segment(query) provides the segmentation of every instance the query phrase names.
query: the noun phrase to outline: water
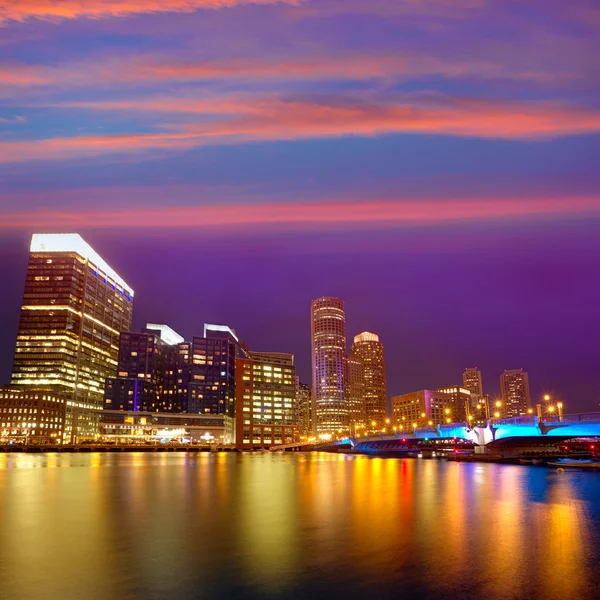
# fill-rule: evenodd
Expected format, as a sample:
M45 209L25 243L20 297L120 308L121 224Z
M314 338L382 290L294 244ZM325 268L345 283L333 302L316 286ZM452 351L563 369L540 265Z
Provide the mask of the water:
M556 471L533 467L448 463L430 460L386 459L320 454L0 454L0 599L110 600L323 598L498 599L600 599L600 473Z

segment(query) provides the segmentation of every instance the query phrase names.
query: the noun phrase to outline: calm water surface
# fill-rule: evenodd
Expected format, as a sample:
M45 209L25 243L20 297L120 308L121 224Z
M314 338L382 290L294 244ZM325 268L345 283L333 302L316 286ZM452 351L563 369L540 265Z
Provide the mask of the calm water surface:
M128 600L228 598L352 598L561 599L600 599L600 473L572 472L561 474L543 468L293 453L289 454L54 454L42 455L0 454L0 597L4 600L54 599L69 600Z

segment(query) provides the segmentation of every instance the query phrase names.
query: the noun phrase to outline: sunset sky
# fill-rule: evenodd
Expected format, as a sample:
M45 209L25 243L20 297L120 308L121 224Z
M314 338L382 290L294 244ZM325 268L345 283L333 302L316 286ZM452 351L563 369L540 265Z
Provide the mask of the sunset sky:
M346 300L349 338L366 329L377 332L386 346L389 395L459 383L464 367L481 366L485 391L497 394L501 370L522 367L529 371L534 400L547 391L567 402L567 411L598 410L600 389L600 2L591 0L0 0L0 275L3 286L0 308L0 385L10 376L30 235L35 232L79 232L136 291L134 327L149 321L166 322L186 337L202 333L203 322L228 323L255 349L294 352L302 380L310 381L310 299L324 295L336 295Z

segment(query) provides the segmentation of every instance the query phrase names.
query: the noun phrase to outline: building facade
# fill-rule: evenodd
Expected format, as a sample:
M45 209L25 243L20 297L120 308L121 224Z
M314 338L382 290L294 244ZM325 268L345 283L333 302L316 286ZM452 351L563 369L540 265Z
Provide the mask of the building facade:
M364 400L365 418L368 428L372 422L376 422L375 429L383 427L388 416L385 361L384 348L377 335L369 332L364 332L354 337L352 348L352 354L361 358L363 363L364 379Z
M235 412L236 434L236 447L240 450L249 450L259 448L265 448L300 440L301 430L297 423L295 411L296 395L296 372L294 364L293 355L280 353L261 353L249 352L247 358L238 358L236 366L236 403Z
M451 399L451 413L445 417L445 422L467 422L470 416L474 418L473 412L471 392L466 388L459 386L450 386L448 387L435 389L438 392L446 393Z
M422 427L447 423L454 408L452 395L434 390L421 390L414 392L392 397L392 425L400 431L417 427Z
M188 412L189 383L190 379L190 344L179 340L183 340L182 336L165 333L165 325L159 329L148 327L140 333L122 333L120 337L117 377L105 379L104 410L112 410L184 413Z
M346 373L345 400L349 417L349 422L350 436L365 431L366 423L365 379L365 367L362 357L352 352L346 358Z
M311 341L312 379L316 418L316 431L318 435L349 431L349 415L345 400L345 378L346 332L344 302L337 298L323 297L311 301Z
M80 437L92 437L98 433L98 412L103 406L104 381L108 377L114 377L117 371L119 334L130 329L132 316L133 290L78 234L36 234L32 238L17 339L11 383L24 391L33 390L59 395L65 399L66 406L63 439L68 440L77 433Z
M65 434L67 395L50 391L38 390L32 387L18 386L7 386L0 389L0 442L33 444L62 443Z
M508 418L527 414L528 409L531 408L531 402L528 373L521 369L515 370L505 370L500 377L500 381L502 400L502 406L501 415Z
M467 368L463 373L463 387L470 391L473 402L477 402L483 398L482 375L480 370L476 367L474 368Z
M299 377L296 377L296 423L299 427L302 435L306 437L312 437L314 434L314 416L312 392L310 386L299 381Z
M247 357L247 347L234 330L226 326L205 324L204 329L204 337L193 337L190 383L189 412L199 414L223 414L233 419L235 413L236 359Z

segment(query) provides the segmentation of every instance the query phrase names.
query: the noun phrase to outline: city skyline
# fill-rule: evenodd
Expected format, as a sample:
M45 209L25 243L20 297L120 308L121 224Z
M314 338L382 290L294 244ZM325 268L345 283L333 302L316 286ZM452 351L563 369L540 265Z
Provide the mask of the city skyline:
M388 386L388 405L392 396L411 392L415 389L422 389L442 387L459 382L462 376L462 372L454 374L451 380L443 382L438 385L431 385L430 381L435 381L438 377L435 372L426 372L424 380L420 380L411 390L409 386L409 379L391 365L388 365L389 377L391 375L392 387ZM531 400L532 405L541 400L544 395L550 394L554 400L565 402L569 410L592 410L596 407L592 401L588 401L587 406L584 402L574 406L572 402L567 395L559 393L547 386L543 387L539 386L540 394L532 393ZM500 371L492 372L493 377L484 377L486 384L485 388L486 394L490 389L492 400L501 399L501 391L492 384L502 372L510 369L514 365L508 365ZM291 352L295 355L301 382L310 382L310 378L306 373L306 367L307 357L296 350ZM268 341L253 342L253 347L267 347L271 350L289 352L289 347L280 348L271 346ZM136 312L134 309L134 317L132 331L139 331L143 327L137 327ZM236 330L243 331L245 327L242 320L241 326L230 324ZM167 322L158 314L154 314L154 321ZM185 339L195 334L185 331ZM533 374L534 390L537 377L535 371ZM349 342L346 347L347 352L352 349ZM289 331L291 338L298 332ZM354 330L354 325L350 319L350 328ZM136 302L140 302L140 296L136 295ZM114 260L110 260L113 265L117 264ZM5 347L1 350L7 355ZM349 334L350 339L357 337ZM8 365L3 365L5 371ZM180 331L179 327L173 328ZM290 345L294 344L290 340ZM481 362L478 357L477 362Z

